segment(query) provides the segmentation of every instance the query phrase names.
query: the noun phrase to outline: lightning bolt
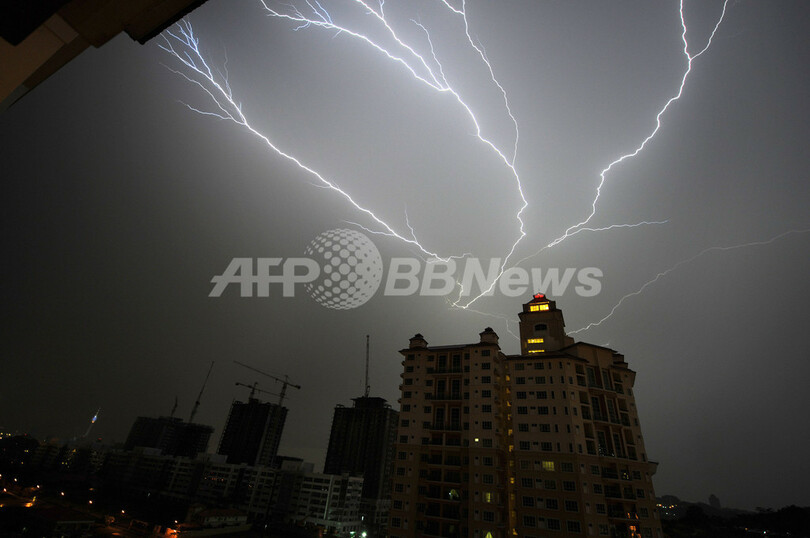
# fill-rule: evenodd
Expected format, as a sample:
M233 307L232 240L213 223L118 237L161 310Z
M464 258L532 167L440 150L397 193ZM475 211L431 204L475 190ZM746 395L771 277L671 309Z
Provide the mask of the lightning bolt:
M692 55L689 51L689 44L687 40L687 26L684 11L684 1L680 0L679 5L679 12L682 32L683 52L687 61L687 66L675 95L668 100L656 115L654 128L633 151L617 158L601 171L599 175L600 179L591 206L591 210L588 216L580 222L567 228L563 234L546 245L533 254L522 259L516 265L542 252L583 231L605 231L618 228L636 227L651 224L659 224L664 223L658 221L648 222L644 221L636 224L615 224L600 228L584 228L589 223L596 213L596 207L608 174L615 166L640 154L659 131L662 125L662 117L672 104L682 96L687 79L692 69L693 61L708 50L724 18L729 0L724 0L721 13L704 47L698 52ZM452 305L457 307L467 308L480 298L492 291L505 270L505 263L500 272L487 289L481 291L479 295L462 305L458 299ZM459 298L464 294L463 286L459 283ZM446 0L442 0L444 4L453 9Z
M671 267L659 273L653 278L645 283L636 291L629 293L622 297L606 316L579 329L567 332L570 335L585 331L593 327L600 325L612 316L627 299L639 295L647 288L662 278L681 267L694 261L706 254L710 252L724 252L748 247L769 245L782 238L792 234L797 234L810 233L810 229L796 229L786 231L766 240L746 243L729 246L714 246L706 248L691 257L680 261Z
M637 223L623 224L615 224L597 228L585 227L581 227L573 231L569 235L569 237L585 232L601 232L625 228L634 228L642 226L667 224L670 220L666 220L662 221L642 221ZM536 252L523 258L516 262L516 266L538 255L544 251L555 246L550 244L543 247Z
M683 53L687 61L687 66L677 91L664 105L656 115L654 128L632 152L623 155L613 161L599 173L600 177L589 215L582 221L568 228L565 233L548 244L547 247L553 247L571 236L576 230L589 222L596 213L596 207L609 172L616 166L625 161L633 158L640 154L659 131L662 125L662 117L674 102L679 100L683 93L687 79L692 69L693 61L699 57L708 50L724 18L729 0L724 0L721 13L704 47L694 55L689 52L689 44L687 40L687 27L684 12L684 1L680 0L679 9L682 32L681 37L683 44Z
M510 323L517 324L515 321L513 316L508 316L501 313L496 313L486 312L470 308L466 308L462 310L483 316L497 319L504 322L504 327L507 333L519 342L520 340L519 336L511 330ZM455 309L455 308L451 303L451 308Z
M263 10L272 17L295 23L298 30L314 27L335 32L335 36L346 36L364 43L407 71L416 81L441 94L448 94L464 111L474 127L476 137L500 159L513 179L521 200L521 205L515 216L519 224L519 234L502 260L499 271L488 288L464 304L457 300L451 305L465 309L492 290L505 271L519 243L526 235L522 214L528 206L520 176L515 166L520 138L518 124L510 106L506 90L498 81L484 50L472 37L467 16L466 0L462 0L461 8L456 8L447 0L437 1L463 20L465 38L488 70L491 82L500 90L504 106L514 128L514 145L509 156L484 134L475 113L447 79L427 28L417 21L412 21L424 34L430 53L429 57L418 52L416 48L403 40L386 17L383 0L379 1L376 8L365 0L353 0L354 4L361 7L366 15L379 25L394 44L392 48L377 42L366 34L335 22L329 12L316 0L306 0L307 15L293 5L286 5L286 12L275 9L264 0L260 0ZM421 244L406 217L409 234L400 233L369 209L363 206L337 184L279 147L251 125L234 97L226 74L211 69L202 54L190 23L183 21L176 26L177 30L164 32L162 48L186 67L188 73L168 68L198 87L212 100L215 110L202 110L184 103L192 111L235 123L263 141L269 149L318 179L319 185L337 192L353 206L380 226L382 230L375 230L356 224L367 232L393 237L413 246L431 259L445 261L466 256L441 256ZM567 228L563 234L538 251L535 255L579 233L604 231L653 224L662 224L667 221L646 221L634 224L616 224L600 228L586 227L596 213L596 208L608 175L617 165L640 154L661 128L663 115L682 95L694 61L708 50L725 16L728 0L724 0L722 11L704 47L694 55L689 49L683 0L679 4L683 50L687 65L676 94L668 100L656 115L654 128L633 151L617 158L601 171L590 213L584 220Z
M518 123L511 109L506 90L497 80L494 70L483 49L472 38L466 11L466 0L462 0L462 9L455 8L446 0L439 0L443 5L463 19L464 31L467 41L486 67L491 81L498 89L502 97L503 103L514 129L514 144L510 158L490 139L484 136L479 122L472 109L447 79L427 28L417 21L411 21L424 33L431 55L432 62L403 40L385 16L384 1L380 1L377 10L364 0L354 0L354 3L362 7L366 14L381 25L387 34L400 49L399 53L372 39L368 35L336 23L321 3L307 1L308 14L304 14L296 6L286 5L287 11L282 12L270 7L265 0L259 0L269 16L297 23L296 30L313 27L336 31L338 36L342 34L361 41L405 69L418 81L437 92L450 94L471 120L478 140L495 153L499 159L507 168L514 181L521 200L521 205L515 216L519 224L519 233L502 262L494 283L502 276L519 243L526 235L522 213L528 206L520 176L515 166L518 149L519 135ZM361 226L366 232L403 238L392 233L389 227L386 232L376 232ZM408 224L412 240L423 252L427 252L416 240L412 227ZM446 261L464 256L438 257L434 255L435 259ZM459 305L457 301L454 305L466 309L477 297L465 305Z
M510 108L506 91L496 78L492 66L481 47L475 44L470 34L465 10L453 8L449 3L444 3L452 12L463 16L466 38L485 65L492 81L500 91L508 114L515 130L513 151L510 157L491 140L484 135L476 115L457 90L452 87L445 75L426 27L420 23L412 21L424 33L431 52L431 61L402 39L386 18L381 1L377 10L363 0L353 0L374 20L379 23L397 46L398 50L390 49L376 42L366 35L335 23L327 10L318 2L306 2L311 14L305 15L296 6L288 6L289 12L278 11L261 0L266 14L297 23L295 30L314 27L330 30L360 40L404 68L419 82L437 92L450 95L471 120L477 138L492 151L507 168L515 182L521 201L521 206L516 215L520 232L503 260L498 277L502 275L519 242L526 234L521 214L528 205L519 175L514 165L519 137L516 119ZM214 110L203 110L184 103L191 111L236 123L264 142L272 151L289 160L319 180L319 185L337 192L356 208L367 215L383 229L371 232L395 238L410 244L432 259L446 261L464 256L443 256L424 247L416 237L412 227L406 222L410 235L400 233L370 210L362 206L334 182L274 144L270 138L251 126L239 103L235 99L226 74L212 70L200 51L199 42L190 23L183 21L176 26L176 31L166 31L163 36L164 42L159 46L185 66L190 74L169 68L173 72L201 88L214 104Z
M188 69L189 73L166 67L171 71L200 88L208 97L213 106L213 110L202 110L183 102L188 109L203 115L210 116L237 124L262 141L271 150L278 155L290 161L303 170L317 179L320 185L338 193L356 209L369 217L386 231L389 235L417 248L424 254L433 258L445 260L440 255L427 249L414 237L406 237L401 235L372 211L359 203L347 192L332 181L294 156L284 151L251 125L242 110L242 106L235 99L226 74L211 68L200 51L199 42L190 23L184 20L175 25L175 31L167 30L161 35L164 43L157 45L172 56Z

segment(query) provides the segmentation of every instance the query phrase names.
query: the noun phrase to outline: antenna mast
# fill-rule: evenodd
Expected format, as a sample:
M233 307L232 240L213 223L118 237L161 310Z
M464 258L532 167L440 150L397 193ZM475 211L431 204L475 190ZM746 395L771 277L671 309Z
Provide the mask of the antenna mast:
M370 339L369 335L366 335L366 349L365 372L365 392L364 396L368 398L370 390L369 377L369 339Z
M192 423L200 404L200 400L210 375L212 369L215 361L212 361L205 379L194 405L189 418L189 423Z

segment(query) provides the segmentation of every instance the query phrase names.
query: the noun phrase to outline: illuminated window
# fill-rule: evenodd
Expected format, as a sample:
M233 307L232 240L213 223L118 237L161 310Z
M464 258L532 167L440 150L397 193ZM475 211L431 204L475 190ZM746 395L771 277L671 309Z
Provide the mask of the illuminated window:
M530 305L530 309L529 307L530 312L544 311L548 311L549 310L549 306L546 302L542 304L536 304Z
M543 460L542 465L544 471L554 471L555 469L555 465L553 461L544 461Z
M531 349L527 351L530 353L542 353L546 350L542 349Z
M532 344L544 343L544 339L542 338L531 338L527 340L527 343Z
M489 503L493 502L492 501L492 493L490 492L485 492L484 495L484 502Z

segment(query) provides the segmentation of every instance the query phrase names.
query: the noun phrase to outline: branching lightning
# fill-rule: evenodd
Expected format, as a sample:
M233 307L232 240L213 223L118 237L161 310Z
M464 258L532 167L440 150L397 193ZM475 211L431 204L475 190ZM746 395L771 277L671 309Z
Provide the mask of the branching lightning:
M706 248L689 258L680 261L671 267L658 273L655 277L643 284L638 290L624 295L610 311L606 316L579 329L567 332L570 335L585 331L593 327L598 326L611 317L622 304L629 298L639 295L647 288L665 276L681 267L694 261L706 254L710 252L721 252L734 250L743 248L768 245L786 236L793 234L797 234L810 233L810 229L796 229L783 232L767 240L751 242L729 246L715 246Z
M634 228L642 226L655 225L663 225L669 223L668 219L663 221L642 221L637 223L625 224L615 224L597 228L581 227L571 232L567 237L572 237L580 233L587 232L602 232L625 228ZM553 247L553 245L546 245L536 252L517 261L515 265L519 265L524 262L548 249Z
M330 180L292 155L284 151L251 125L242 110L242 105L235 100L226 73L212 70L199 49L199 39L195 36L191 24L185 20L178 23L174 30L167 30L162 34L163 42L159 46L181 63L189 70L189 74L170 68L169 70L197 86L210 98L215 110L202 110L186 103L182 103L194 112L232 122L242 127L265 143L267 147L280 156L290 161L316 178L321 185L338 193L360 212L364 213L384 229L389 235L416 247L427 256L439 259L445 259L436 253L424 248L416 238L402 236L373 212L360 204L347 192L340 188L335 182Z
M494 69L483 48L472 36L468 19L466 0L461 0L461 8L454 7L448 0L436 0L452 13L462 18L466 40L488 71L491 83L500 90L505 110L514 128L513 146L509 152L503 150L484 133L474 111L448 79L427 27L420 22L411 21L423 34L425 40L421 47L406 42L386 17L384 0L378 0L374 6L367 0L352 0L386 37L389 45L375 40L369 35L336 22L324 6L316 0L305 0L306 14L293 5L285 5L284 12L274 8L265 0L260 0L264 12L271 17L294 23L294 30L317 28L333 32L336 37L347 37L365 44L411 75L416 82L442 95L448 95L470 120L476 137L505 165L522 202L515 215L520 230L500 265L500 270L488 288L464 304L460 303L461 293L452 306L504 320L509 333L515 336L509 328L509 319L500 315L476 311L468 308L476 301L490 292L504 273L521 240L527 235L522 216L528 205L520 175L516 167L520 134L505 88L496 78ZM169 69L201 89L210 100L211 109L205 110L183 103L192 111L234 123L258 138L273 152L290 161L316 179L317 185L335 191L359 211L371 219L380 228L375 230L359 224L353 224L369 233L393 237L416 248L431 261L445 261L470 255L442 256L424 246L418 239L405 212L406 232L398 232L380 217L357 201L334 180L328 178L281 148L250 124L228 81L227 72L212 69L200 51L199 42L189 22L184 21L163 34L162 48L183 65L183 70ZM662 128L662 117L683 94L694 61L709 49L725 16L729 0L724 0L721 13L704 47L695 53L690 52L683 0L679 0L682 49L687 64L676 92L665 102L656 115L653 128L632 151L622 155L611 162L601 171L589 214L581 221L568 227L565 232L533 254L517 262L519 264L577 234L648 225L661 225L668 221L644 221L633 224L617 224L601 227L587 227L596 214L598 203L609 176L619 165L639 155ZM637 290L622 297L603 319L568 333L573 334L587 330L604 322L628 299L641 293L662 277L708 253L769 244L789 234L810 232L810 230L790 230L768 240L725 247L710 247L656 275ZM430 52L423 54L418 51L424 47Z
M662 124L661 118L673 103L681 98L687 79L692 69L693 61L709 49L716 33L724 18L729 0L724 0L721 13L703 49L694 55L689 52L689 44L687 40L687 27L684 12L683 0L680 0L679 9L682 32L681 37L683 44L683 53L687 61L687 66L675 95L668 100L656 115L655 126L650 134L646 136L634 151L623 155L613 161L600 172L600 180L598 184L589 215L582 221L568 228L563 235L549 243L546 247L553 247L569 237L579 228L590 222L596 212L596 207L608 173L617 165L627 160L635 157L642 152L649 142L653 139L660 129Z
M270 7L265 0L260 0L265 10L270 16L298 23L296 30L312 27L333 30L364 42L404 68L417 80L437 92L450 94L473 123L476 137L494 152L506 166L514 180L521 200L521 205L515 216L519 224L519 233L502 262L493 284L499 280L508 266L509 261L521 240L526 236L522 214L528 205L519 174L515 166L517 156L519 137L518 123L511 109L506 90L497 80L494 70L483 49L471 36L466 11L466 0L462 0L462 9L455 8L446 0L439 1L451 11L462 17L466 39L486 67L491 81L500 91L505 109L514 129L514 145L510 158L490 139L484 136L478 120L472 109L447 79L427 28L417 21L412 21L424 34L433 62L429 61L413 47L402 39L386 18L384 10L384 1L379 1L379 6L376 10L366 0L354 0L366 13L380 24L389 36L405 54L400 54L375 41L367 35L336 23L321 3L306 1L310 14L305 14L296 7L287 5L288 11L282 12ZM456 301L453 306L465 309L490 290L484 290L481 294L463 305ZM408 224L411 234L411 241L418 246L422 252L428 252L416 241L412 227ZM390 228L386 227L389 233L370 230L361 226L365 231L392 236ZM464 256L433 257L443 261Z

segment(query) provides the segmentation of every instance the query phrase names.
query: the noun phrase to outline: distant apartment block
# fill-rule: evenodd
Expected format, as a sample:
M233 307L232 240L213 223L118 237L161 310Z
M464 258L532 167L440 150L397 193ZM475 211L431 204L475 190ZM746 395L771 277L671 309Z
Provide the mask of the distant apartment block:
M159 450L139 448L131 451L110 450L99 474L106 489L122 497L168 499L218 508L234 508L245 512L252 521L268 520L317 526L334 535L348 537L361 532L360 507L364 479L347 474L333 475L313 472L313 464L290 458L283 459L279 468L231 463L227 463L223 455L201 455L195 460L164 455Z

